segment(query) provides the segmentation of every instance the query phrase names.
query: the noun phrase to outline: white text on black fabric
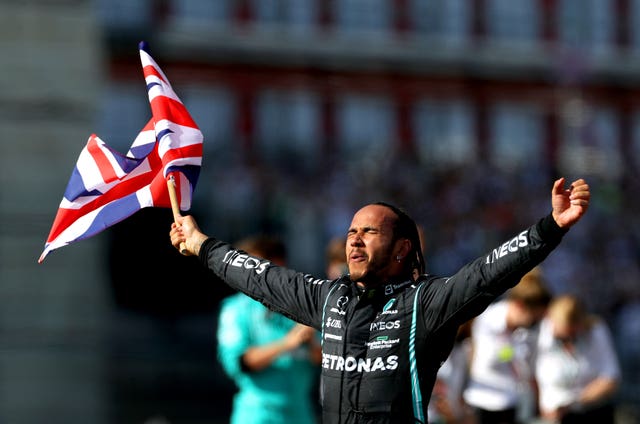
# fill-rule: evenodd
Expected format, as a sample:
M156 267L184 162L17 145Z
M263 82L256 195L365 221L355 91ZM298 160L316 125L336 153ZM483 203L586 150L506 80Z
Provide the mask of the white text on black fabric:
M486 264L490 264L495 262L499 259L505 256L510 253L516 252L519 248L524 247L528 245L527 232L528 231L524 231L512 239L504 243L500 246L492 251L493 252L486 257Z
M364 358L357 358L350 356L345 357L323 353L322 364L323 368L339 371L356 372L372 372L388 370L395 370L398 365L398 356L394 355L386 357Z
M270 264L270 262L265 260L261 260L243 253L239 253L238 251L233 250L226 253L222 261L222 262L234 267L249 269L253 269L258 275L264 272Z

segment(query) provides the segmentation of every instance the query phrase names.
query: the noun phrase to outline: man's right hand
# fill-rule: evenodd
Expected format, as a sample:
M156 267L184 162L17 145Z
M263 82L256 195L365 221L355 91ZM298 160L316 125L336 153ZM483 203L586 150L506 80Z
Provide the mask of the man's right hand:
M579 179L573 182L568 189L564 189L565 179L561 178L554 182L551 199L552 207L552 216L560 228L568 228L580 220L585 213L589 205L590 195L589 185L583 179Z
M184 255L198 255L202 244L208 237L200 231L200 229L192 216L180 216L176 218L176 222L172 223L170 235L172 245ZM186 252L180 248L180 243L184 243L186 248Z

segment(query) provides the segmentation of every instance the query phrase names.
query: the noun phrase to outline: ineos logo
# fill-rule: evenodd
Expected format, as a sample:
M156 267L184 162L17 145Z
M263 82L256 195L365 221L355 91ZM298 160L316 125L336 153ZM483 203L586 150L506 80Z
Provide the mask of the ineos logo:
M384 321L374 322L370 324L370 331L387 330L396 329L400 328L400 323L399 319L394 321Z

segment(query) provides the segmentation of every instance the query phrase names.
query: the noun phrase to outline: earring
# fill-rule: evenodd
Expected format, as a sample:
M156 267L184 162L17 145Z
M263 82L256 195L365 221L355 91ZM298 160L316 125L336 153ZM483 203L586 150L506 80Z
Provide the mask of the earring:
M399 262L401 262L401 260L403 257L399 255L396 256L396 261Z

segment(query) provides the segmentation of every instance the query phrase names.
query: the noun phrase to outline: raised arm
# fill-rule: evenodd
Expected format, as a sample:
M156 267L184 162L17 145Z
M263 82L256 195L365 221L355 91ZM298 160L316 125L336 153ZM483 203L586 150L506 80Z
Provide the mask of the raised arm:
M433 303L424 302L429 305L438 304L446 304L446 308L434 308L439 315L437 319L445 323L454 317L454 324L460 324L482 312L494 299L519 282L523 275L540 263L553 251L569 228L581 219L588 207L590 198L589 186L582 178L573 182L567 190L564 186L566 179L560 178L554 182L551 192L552 212L530 228L518 234L492 250L488 254L469 263L448 279L441 279L443 283L432 285L431 289L437 291L441 301Z
M251 255L235 248L227 243L208 236L202 232L192 216L177 217L171 226L170 235L172 245L184 255L197 255L204 266L208 268L217 278L233 288L246 294L262 303L271 310L278 312L296 321L317 329L321 329L321 316L324 297L329 289L329 282L273 263L269 260ZM186 251L180 248L180 243L185 243Z

